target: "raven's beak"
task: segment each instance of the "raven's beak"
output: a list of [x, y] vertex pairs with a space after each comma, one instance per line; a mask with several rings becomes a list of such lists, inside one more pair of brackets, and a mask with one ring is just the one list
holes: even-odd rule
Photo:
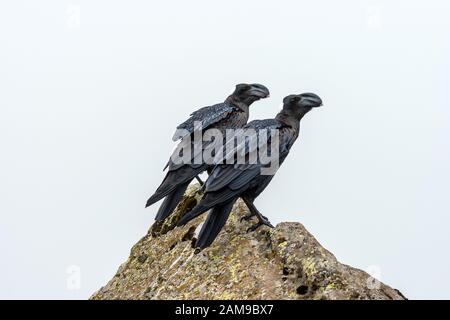
[[320, 97], [317, 95], [313, 93], [305, 93], [307, 94], [302, 94], [302, 98], [306, 101], [309, 107], [319, 107], [323, 105], [323, 103]]
[[250, 90], [248, 90], [248, 94], [252, 96], [255, 96], [259, 98], [266, 98], [270, 96], [270, 93], [268, 89], [264, 86], [260, 84], [252, 84]]

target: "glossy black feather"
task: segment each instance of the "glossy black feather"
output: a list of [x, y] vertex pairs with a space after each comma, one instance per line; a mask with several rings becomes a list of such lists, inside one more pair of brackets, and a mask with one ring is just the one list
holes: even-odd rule
[[[176, 128], [179, 129], [188, 130], [181, 137], [176, 131], [172, 139], [175, 141], [193, 133], [197, 129], [203, 130], [227, 117], [230, 114], [235, 111], [237, 111], [236, 107], [227, 102], [223, 102], [215, 105], [204, 107], [192, 113], [189, 119], [184, 122]], [[201, 122], [201, 127], [197, 128], [194, 128], [195, 122]]]
[[208, 247], [212, 243], [219, 233], [225, 224], [228, 218], [236, 199], [234, 199], [222, 205], [214, 207], [214, 208], [209, 214], [202, 227], [195, 245], [198, 248], [202, 249]]
[[155, 218], [156, 221], [161, 221], [168, 217], [170, 214], [176, 207], [182, 198], [187, 188], [191, 181], [187, 181], [187, 182], [183, 184], [177, 185], [177, 187], [165, 197], [163, 202], [159, 208], [157, 214]]
[[165, 197], [176, 190], [180, 185], [188, 184], [199, 174], [206, 170], [207, 166], [203, 164], [202, 166], [196, 167], [185, 165], [181, 167], [177, 170], [172, 171], [168, 171], [165, 178], [154, 194], [148, 199], [146, 206], [147, 207], [155, 203]]
[[[212, 173], [211, 178], [207, 180], [206, 187], [206, 192], [212, 192], [217, 191], [227, 186], [232, 190], [236, 190], [242, 187], [246, 183], [251, 180], [259, 174], [263, 165], [259, 162], [252, 164], [218, 165]], [[259, 139], [263, 142], [257, 145], [258, 150], [262, 148], [271, 148], [271, 138], [267, 139], [262, 133], [269, 133], [269, 130], [282, 128], [284, 125], [275, 119], [267, 119], [263, 120], [254, 120], [247, 124], [243, 129], [254, 129]], [[243, 151], [247, 154], [250, 150], [248, 146], [249, 142], [245, 140], [245, 145], [240, 145], [234, 146], [233, 150], [228, 152], [229, 155], [236, 155], [236, 153]]]
[[239, 84], [231, 95], [222, 103], [202, 108], [192, 113], [189, 119], [179, 125], [173, 139], [175, 140], [182, 139], [178, 147], [191, 145], [191, 151], [188, 151], [184, 148], [177, 148], [176, 152], [191, 152], [188, 154], [183, 154], [182, 161], [176, 161], [178, 154], [174, 153], [164, 169], [169, 168], [165, 178], [157, 190], [148, 200], [147, 205], [148, 206], [166, 197], [157, 215], [157, 219], [163, 219], [169, 215], [176, 206], [188, 184], [197, 176], [205, 170], [211, 171], [213, 167], [210, 162], [206, 162], [203, 158], [205, 152], [209, 155], [211, 151], [215, 151], [218, 142], [222, 146], [222, 141], [214, 141], [207, 143], [198, 142], [195, 138], [197, 133], [201, 133], [200, 138], [207, 129], [215, 129], [221, 131], [225, 137], [225, 129], [232, 129], [241, 128], [247, 123], [249, 116], [249, 106], [256, 101], [269, 96], [269, 90], [261, 84]]
[[[225, 223], [222, 219], [226, 216], [222, 207], [234, 202], [238, 197], [242, 197], [252, 213], [258, 217], [259, 223], [271, 226], [265, 217], [254, 207], [253, 202], [268, 185], [273, 178], [275, 171], [268, 172], [260, 170], [268, 168], [268, 164], [263, 162], [258, 156], [256, 163], [234, 164], [227, 164], [217, 165], [211, 173], [206, 183], [205, 193], [198, 205], [181, 218], [178, 225], [182, 225], [208, 210], [214, 207], [207, 219], [212, 222], [207, 224], [202, 229], [205, 235], [205, 240], [196, 247], [203, 249], [211, 243], [219, 232], [218, 227], [222, 228]], [[300, 122], [304, 115], [314, 108], [322, 105], [322, 100], [315, 94], [308, 93], [297, 95], [291, 95], [284, 98], [283, 103], [283, 108], [277, 115], [275, 119], [257, 120], [248, 124], [244, 128], [252, 128], [256, 130], [259, 139], [271, 129], [279, 129], [274, 137], [279, 137], [278, 146], [271, 135], [256, 145], [242, 138], [239, 143], [232, 143], [227, 151], [226, 159], [238, 158], [238, 154], [244, 154], [253, 148], [266, 152], [278, 147], [278, 154], [271, 153], [272, 157], [278, 156], [278, 165], [282, 164], [288, 155], [292, 146], [299, 136]], [[221, 223], [215, 223], [216, 218]]]
[[[205, 193], [202, 199], [198, 205], [180, 219], [177, 225], [183, 225], [196, 217], [209, 210], [214, 208], [208, 216], [208, 220], [215, 221], [213, 215], [217, 212], [222, 213], [221, 209], [215, 211], [216, 208], [221, 208], [226, 204], [234, 201], [239, 197], [244, 196], [252, 201], [265, 189], [272, 179], [274, 175], [262, 175], [261, 170], [264, 164], [259, 161], [255, 164], [227, 165], [219, 165], [215, 167], [206, 183]], [[254, 128], [259, 134], [262, 130], [279, 129], [279, 161], [280, 166], [288, 154], [291, 147], [297, 138], [299, 126], [294, 128], [275, 119], [253, 121], [244, 127], [249, 128]], [[211, 223], [204, 226], [208, 241], [202, 242], [201, 249], [207, 246], [213, 242], [212, 236], [217, 236], [220, 230], [216, 230], [218, 223]], [[267, 139], [266, 145], [262, 144], [257, 146], [271, 148], [271, 139]], [[235, 146], [234, 152], [241, 150], [239, 146]], [[212, 230], [207, 230], [209, 225]]]

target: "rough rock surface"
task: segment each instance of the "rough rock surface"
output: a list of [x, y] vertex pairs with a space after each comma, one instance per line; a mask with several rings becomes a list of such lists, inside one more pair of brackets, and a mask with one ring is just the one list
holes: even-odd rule
[[363, 271], [339, 263], [333, 255], [321, 246], [313, 236], [299, 223], [284, 222], [277, 225], [275, 229], [260, 227], [256, 232], [246, 233], [247, 229], [255, 220], [240, 222], [241, 217], [249, 212], [242, 201], [237, 202], [227, 223], [212, 246], [197, 254], [191, 246], [205, 216], [199, 217], [183, 227], [174, 227], [179, 218], [197, 203], [200, 197], [197, 190], [198, 186], [191, 186], [173, 215], [162, 223], [155, 223], [148, 232], [132, 249], [128, 260], [122, 265], [109, 283], [93, 295], [90, 299], [406, 299], [399, 291], [379, 282]]

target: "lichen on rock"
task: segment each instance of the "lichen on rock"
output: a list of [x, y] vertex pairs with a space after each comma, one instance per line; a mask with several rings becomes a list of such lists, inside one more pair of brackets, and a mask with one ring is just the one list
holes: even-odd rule
[[248, 209], [241, 200], [236, 203], [224, 228], [211, 246], [198, 253], [194, 252], [193, 244], [200, 225], [205, 220], [205, 215], [199, 217], [182, 227], [176, 227], [177, 221], [197, 203], [201, 196], [198, 185], [190, 185], [183, 199], [170, 217], [161, 223], [155, 223], [144, 237], [132, 248], [128, 260], [122, 264], [114, 277], [90, 298], [95, 300], [112, 299], [252, 299], [256, 300], [263, 299], [406, 299], [399, 291], [391, 288], [362, 271], [339, 263], [335, 257], [320, 245], [317, 241], [300, 223], [284, 222], [279, 224], [273, 229], [264, 226], [253, 232], [245, 232], [253, 221], [241, 221], [242, 217], [248, 213]]

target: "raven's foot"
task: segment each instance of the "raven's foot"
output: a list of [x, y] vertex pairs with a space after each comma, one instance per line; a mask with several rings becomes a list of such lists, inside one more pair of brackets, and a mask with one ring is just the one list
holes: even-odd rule
[[[257, 216], [258, 220], [258, 222], [254, 225], [246, 230], [248, 231], [246, 232], [251, 232], [257, 230], [259, 227], [264, 225], [270, 227], [270, 228], [274, 228], [274, 227], [270, 222], [267, 217], [264, 216], [258, 211], [252, 215]], [[247, 217], [246, 215], [244, 218]]]
[[259, 221], [263, 221], [263, 224], [267, 225], [267, 223], [271, 224], [270, 223], [267, 217], [261, 214], [254, 213], [250, 213], [242, 217], [240, 221], [247, 221], [251, 219], [253, 217], [257, 216], [257, 217]]
[[242, 217], [240, 221], [242, 222], [243, 221], [247, 221], [251, 219], [253, 217], [257, 215], [254, 213], [250, 213]]
[[241, 222], [243, 220], [248, 220], [255, 216], [258, 218], [258, 223], [247, 230], [247, 232], [253, 231], [260, 227], [260, 226], [265, 225], [271, 228], [275, 228], [274, 227], [270, 222], [267, 217], [266, 217], [260, 213], [260, 212], [255, 206], [252, 201], [251, 201], [245, 197], [242, 197], [243, 200], [249, 209], [250, 213], [241, 218]]
[[267, 218], [263, 220], [259, 220], [258, 223], [257, 223], [251, 227], [247, 229], [247, 232], [251, 232], [257, 230], [259, 227], [264, 225], [270, 227], [270, 228], [274, 228], [274, 227]]

